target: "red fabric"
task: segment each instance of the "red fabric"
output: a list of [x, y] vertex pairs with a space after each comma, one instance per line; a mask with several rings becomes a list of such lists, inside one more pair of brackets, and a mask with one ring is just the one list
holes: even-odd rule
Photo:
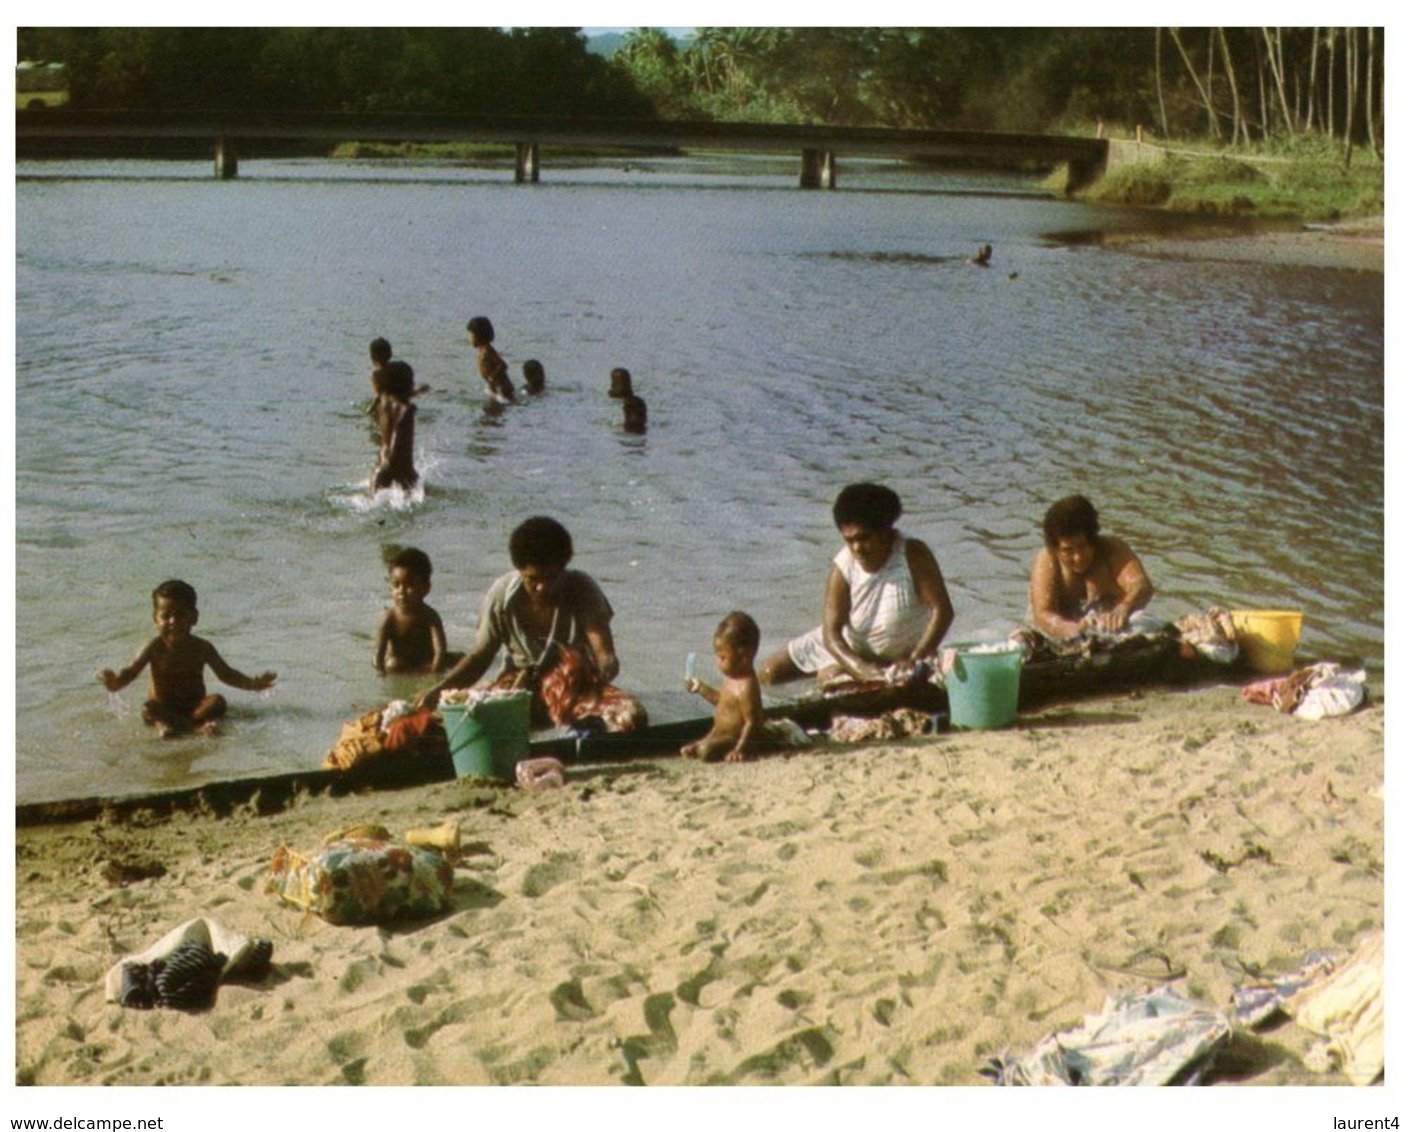
[[[604, 682], [594, 662], [585, 649], [560, 643], [555, 650], [556, 662], [541, 673], [534, 691], [532, 714], [536, 725], [568, 726], [589, 716], [600, 717], [609, 732], [623, 732], [637, 729], [647, 724], [647, 713], [640, 701], [613, 685]], [[504, 673], [493, 683], [495, 687], [518, 687], [525, 674], [512, 670]]]
[[397, 718], [388, 726], [383, 743], [384, 749], [389, 752], [398, 752], [419, 742], [436, 722], [436, 712], [432, 709], [427, 708]]

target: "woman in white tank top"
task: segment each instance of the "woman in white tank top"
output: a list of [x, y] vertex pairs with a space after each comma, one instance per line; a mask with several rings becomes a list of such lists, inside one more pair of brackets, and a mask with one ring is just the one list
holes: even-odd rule
[[823, 625], [795, 639], [767, 659], [759, 670], [765, 684], [785, 683], [814, 673], [825, 682], [843, 674], [857, 680], [883, 679], [887, 669], [896, 663], [913, 663], [933, 655], [955, 617], [941, 572], [927, 544], [895, 528], [902, 511], [901, 501], [891, 489], [875, 484], [852, 484], [836, 498], [832, 513], [845, 545], [834, 558], [825, 587]]

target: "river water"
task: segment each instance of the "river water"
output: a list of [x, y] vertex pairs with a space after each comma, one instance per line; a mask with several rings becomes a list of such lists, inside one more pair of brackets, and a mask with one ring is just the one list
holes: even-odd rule
[[[542, 184], [516, 187], [507, 168], [302, 160], [244, 161], [238, 181], [216, 183], [206, 167], [154, 162], [19, 163], [17, 170], [17, 797], [22, 801], [151, 790], [318, 765], [343, 720], [421, 685], [374, 675], [373, 632], [386, 600], [382, 548], [420, 545], [436, 563], [432, 596], [455, 647], [469, 644], [480, 594], [507, 567], [507, 533], [529, 514], [557, 515], [575, 535], [577, 558], [612, 599], [624, 683], [661, 716], [679, 712], [685, 654], [709, 655], [711, 628], [726, 610], [746, 608], [762, 623], [766, 651], [817, 621], [827, 564], [838, 543], [829, 508], [838, 488], [861, 478], [889, 482], [906, 502], [902, 527], [933, 546], [958, 609], [953, 641], [1001, 633], [1020, 617], [1043, 509], [1057, 496], [1083, 490], [1143, 557], [1168, 617], [1206, 606], [1303, 608], [1306, 653], [1383, 663], [1383, 278], [1377, 274], [1141, 259], [1090, 238], [1150, 223], [1139, 215], [1050, 200], [1021, 180], [844, 163], [838, 192], [799, 192], [795, 162], [765, 158], [544, 165]], [[280, 673], [272, 694], [229, 693], [233, 713], [220, 737], [158, 742], [137, 718], [146, 678], [111, 698], [94, 674], [129, 662], [152, 632], [150, 589], [173, 575], [198, 587], [202, 632], [237, 669]], [[435, 388], [422, 399], [417, 446], [427, 488], [411, 497], [368, 498], [367, 341], [380, 334]], [[473, 313], [491, 316], [511, 369], [536, 356], [548, 371], [547, 395], [488, 417], [462, 328]], [[622, 434], [607, 372], [626, 365], [651, 411], [648, 436]], [[988, 270], [963, 263], [981, 241], [996, 247]]]

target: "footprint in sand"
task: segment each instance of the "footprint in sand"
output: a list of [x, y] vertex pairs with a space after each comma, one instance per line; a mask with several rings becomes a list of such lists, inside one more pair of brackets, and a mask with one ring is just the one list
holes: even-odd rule
[[553, 853], [547, 860], [531, 866], [526, 872], [521, 885], [522, 895], [535, 898], [543, 895], [558, 885], [576, 877], [580, 870], [580, 856], [576, 853]]

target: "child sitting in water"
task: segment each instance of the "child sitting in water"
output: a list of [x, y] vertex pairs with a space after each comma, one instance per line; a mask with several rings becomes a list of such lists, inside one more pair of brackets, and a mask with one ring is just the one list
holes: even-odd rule
[[684, 745], [679, 753], [684, 757], [712, 760], [722, 756], [727, 763], [744, 761], [753, 740], [759, 738], [764, 726], [761, 687], [753, 666], [760, 642], [760, 630], [753, 618], [744, 612], [735, 611], [727, 615], [718, 625], [713, 641], [718, 667], [725, 679], [718, 691], [694, 678], [686, 680], [687, 690], [700, 695], [715, 706], [712, 729], [703, 739]]
[[223, 696], [207, 694], [203, 672], [208, 665], [219, 680], [228, 685], [249, 691], [262, 691], [272, 686], [277, 678], [273, 671], [251, 678], [228, 666], [211, 643], [191, 633], [199, 618], [196, 590], [184, 581], [168, 580], [153, 590], [153, 616], [158, 632], [131, 664], [119, 672], [104, 668], [97, 677], [110, 693], [122, 690], [150, 665], [149, 698], [141, 709], [144, 722], [157, 728], [163, 738], [193, 731], [205, 735], [212, 734], [228, 706]]
[[467, 322], [467, 330], [471, 345], [477, 350], [477, 368], [491, 395], [502, 402], [514, 403], [516, 398], [506, 363], [493, 346], [495, 333], [489, 318], [477, 315]]
[[434, 673], [441, 670], [448, 661], [445, 631], [439, 614], [424, 601], [431, 588], [432, 563], [428, 555], [419, 549], [409, 547], [398, 550], [388, 561], [388, 578], [393, 604], [386, 612], [377, 630], [375, 666], [379, 673], [396, 672]]
[[523, 363], [522, 370], [525, 381], [524, 392], [528, 395], [536, 395], [542, 393], [545, 387], [545, 371], [542, 363], [535, 359], [531, 359]]
[[412, 367], [404, 362], [392, 361], [377, 376], [377, 398], [373, 413], [379, 435], [379, 453], [371, 484], [373, 492], [393, 486], [409, 489], [419, 481], [419, 475], [414, 465], [415, 417], [417, 410], [410, 400], [416, 391]]

